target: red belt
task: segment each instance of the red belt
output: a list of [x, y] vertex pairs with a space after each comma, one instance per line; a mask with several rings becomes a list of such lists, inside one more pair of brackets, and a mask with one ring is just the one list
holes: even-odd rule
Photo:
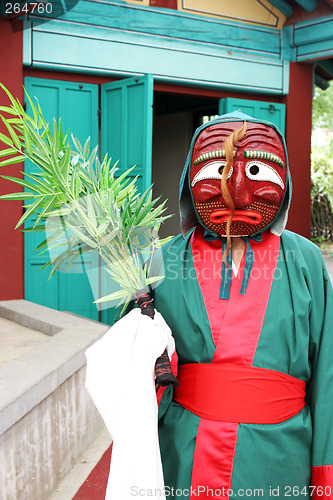
[[260, 424], [272, 424], [281, 422], [290, 418], [302, 410], [305, 403], [305, 382], [284, 373], [264, 368], [214, 364], [205, 364], [193, 363], [179, 366], [179, 371], [177, 377], [180, 387], [174, 387], [174, 400], [188, 410], [201, 417], [210, 420], [230, 422]]

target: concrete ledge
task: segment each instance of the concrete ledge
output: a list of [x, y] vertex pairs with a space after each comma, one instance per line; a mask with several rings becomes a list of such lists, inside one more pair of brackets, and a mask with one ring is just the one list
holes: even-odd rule
[[30, 328], [46, 333], [51, 336], [44, 342], [18, 358], [0, 368], [0, 435], [4, 432], [61, 385], [68, 378], [86, 363], [84, 352], [91, 345], [101, 337], [109, 328], [108, 326], [66, 313], [57, 311], [23, 300], [0, 302], [0, 315]]
[[0, 302], [0, 315], [13, 323], [13, 339], [15, 339], [15, 322], [42, 333], [47, 337], [16, 358], [4, 363], [0, 368], [0, 495], [2, 500], [11, 500], [21, 498], [27, 500], [45, 500], [77, 461], [80, 455], [105, 426], [85, 388], [85, 350], [105, 333], [109, 327], [100, 323], [67, 313], [57, 311], [23, 300]]
[[48, 335], [53, 335], [57, 333], [62, 329], [60, 318], [54, 315], [50, 317], [49, 309], [27, 301], [21, 300], [15, 300], [9, 301], [0, 302], [0, 316], [24, 326], [38, 331]]

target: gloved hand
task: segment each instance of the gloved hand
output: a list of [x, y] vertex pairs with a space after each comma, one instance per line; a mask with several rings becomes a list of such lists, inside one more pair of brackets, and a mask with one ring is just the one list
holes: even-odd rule
[[113, 439], [113, 447], [109, 480], [106, 499], [115, 500], [131, 500], [136, 492], [140, 490], [140, 498], [150, 498], [149, 490], [161, 489], [161, 496], [156, 498], [164, 499], [163, 489], [164, 485], [157, 433], [157, 407], [155, 390], [154, 369], [156, 360], [167, 347], [170, 359], [174, 350], [174, 341], [171, 335], [171, 331], [160, 314], [156, 311], [154, 320], [141, 314], [140, 310], [134, 309], [120, 320], [97, 342], [86, 351], [87, 365], [86, 386]]

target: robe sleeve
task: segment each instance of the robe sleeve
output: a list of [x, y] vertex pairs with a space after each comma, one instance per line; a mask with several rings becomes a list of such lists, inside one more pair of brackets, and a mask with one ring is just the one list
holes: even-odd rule
[[312, 296], [310, 316], [310, 328], [311, 328], [309, 349], [311, 368], [311, 379], [307, 389], [307, 400], [310, 406], [313, 425], [312, 458], [311, 498], [317, 500], [333, 500], [333, 299], [332, 286], [324, 264], [322, 261], [322, 272], [315, 266], [316, 271], [312, 283]]

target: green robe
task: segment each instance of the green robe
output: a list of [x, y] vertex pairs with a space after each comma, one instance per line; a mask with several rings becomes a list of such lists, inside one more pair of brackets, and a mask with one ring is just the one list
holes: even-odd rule
[[[332, 494], [320, 498], [333, 498], [333, 427], [333, 308], [332, 287], [319, 249], [303, 237], [285, 230], [279, 240], [278, 255], [270, 255], [268, 259], [277, 259], [276, 266], [251, 366], [277, 370], [307, 382], [306, 404], [300, 413], [279, 424], [236, 424], [234, 449], [223, 454], [224, 438], [229, 432], [227, 423], [202, 422], [209, 430], [199, 438], [208, 441], [200, 444], [200, 449], [205, 449], [204, 463], [207, 470], [204, 477], [209, 477], [209, 469], [212, 468], [213, 484], [216, 478], [215, 467], [222, 478], [230, 478], [229, 486], [234, 495], [284, 498], [289, 497], [311, 498], [311, 470], [324, 472], [326, 484], [332, 487]], [[154, 290], [155, 306], [172, 330], [175, 340], [179, 364], [194, 363], [211, 363], [215, 352], [215, 345], [203, 293], [197, 278], [192, 254], [190, 233], [185, 238], [178, 236], [163, 248], [165, 280]], [[163, 395], [159, 409], [159, 436], [167, 494], [168, 498], [188, 498], [193, 478], [193, 464], [201, 419], [172, 400], [173, 389], [168, 386]], [[242, 313], [238, 302], [244, 299], [231, 299], [228, 307], [234, 310], [235, 326]], [[221, 362], [243, 364], [242, 359], [228, 359], [229, 344]], [[237, 343], [242, 333], [236, 328], [228, 341]], [[215, 495], [204, 493], [199, 498], [224, 498], [215, 491]], [[254, 270], [261, 265], [260, 260], [255, 263], [249, 283], [256, 278]], [[227, 479], [223, 484], [201, 485], [216, 488], [228, 483]], [[260, 251], [269, 251], [263, 240]], [[214, 464], [214, 454], [223, 458]], [[254, 295], [251, 299], [256, 304], [257, 299]], [[192, 498], [196, 497], [197, 492], [192, 492]], [[246, 293], [251, 293], [251, 285]]]

